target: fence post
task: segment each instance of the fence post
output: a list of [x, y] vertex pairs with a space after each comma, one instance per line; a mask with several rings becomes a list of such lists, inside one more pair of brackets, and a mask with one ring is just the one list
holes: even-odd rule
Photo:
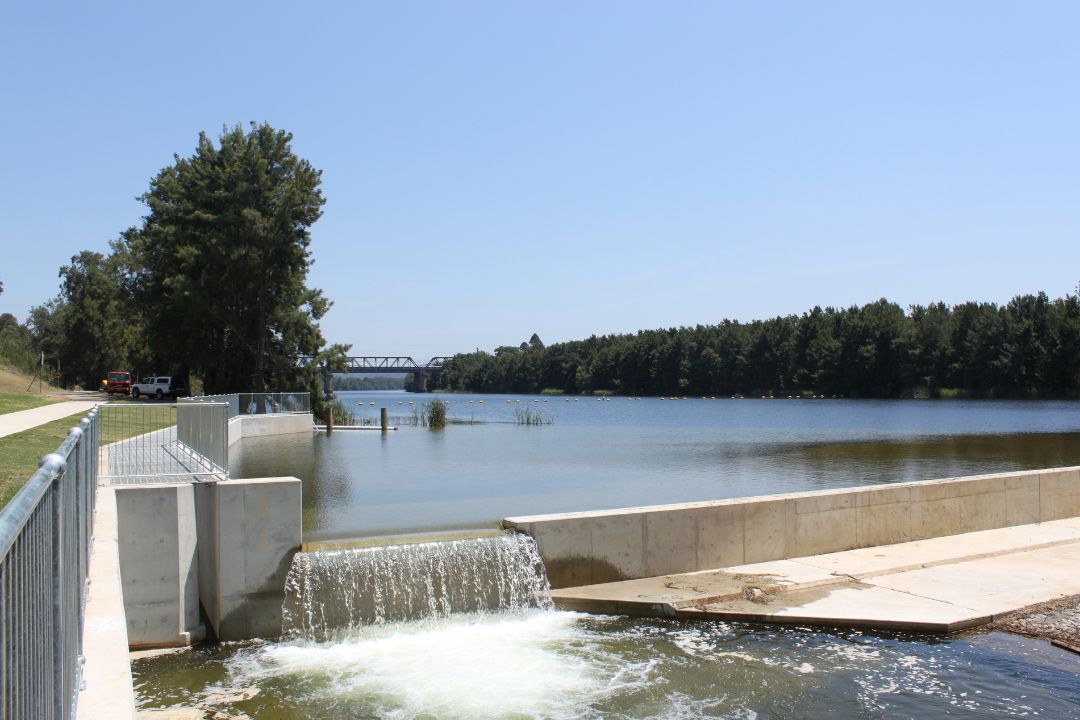
[[52, 558], [53, 562], [52, 603], [52, 642], [53, 646], [52, 669], [52, 683], [53, 717], [59, 720], [64, 717], [65, 698], [64, 687], [64, 654], [63, 649], [64, 627], [63, 587], [64, 567], [63, 548], [63, 478], [66, 468], [66, 461], [58, 454], [54, 453], [45, 456], [40, 464], [54, 473], [50, 489], [52, 496]]

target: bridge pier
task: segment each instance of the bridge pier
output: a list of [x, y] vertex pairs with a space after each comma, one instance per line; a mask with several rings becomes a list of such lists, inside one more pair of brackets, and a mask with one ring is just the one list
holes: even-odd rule
[[428, 393], [427, 382], [427, 374], [423, 372], [415, 372], [413, 376], [413, 391], [417, 393]]

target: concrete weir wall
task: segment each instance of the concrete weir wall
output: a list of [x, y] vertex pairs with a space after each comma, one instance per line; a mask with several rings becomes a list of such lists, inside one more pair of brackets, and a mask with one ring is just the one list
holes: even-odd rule
[[526, 533], [535, 538], [553, 587], [557, 588], [702, 570], [805, 556], [1080, 516], [1080, 466], [737, 499], [588, 512], [509, 518], [503, 521], [504, 527]]
[[228, 424], [228, 446], [232, 445], [244, 438], [311, 432], [314, 430], [312, 415], [305, 413], [290, 414], [284, 413], [261, 415], [245, 415], [232, 418]]
[[224, 641], [254, 638], [274, 638], [280, 634], [282, 622], [281, 612], [286, 578], [294, 554], [300, 547], [302, 539], [301, 480], [291, 477], [220, 482], [195, 486], [198, 526], [198, 590], [206, 616], [217, 638]]
[[215, 636], [222, 640], [277, 637], [281, 628], [281, 608], [287, 571], [302, 539], [301, 481], [288, 477], [198, 483], [115, 487], [118, 522], [119, 563], [129, 645], [134, 649], [184, 646], [200, 641], [207, 634], [200, 615], [200, 605]]
[[186, 646], [203, 639], [206, 630], [200, 622], [196, 528], [195, 493], [192, 483], [177, 484], [120, 486], [115, 488], [121, 580], [129, 645], [133, 648]]

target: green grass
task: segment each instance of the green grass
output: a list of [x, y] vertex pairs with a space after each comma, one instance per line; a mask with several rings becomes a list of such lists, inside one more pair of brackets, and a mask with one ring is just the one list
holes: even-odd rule
[[37, 469], [39, 460], [45, 455], [57, 449], [67, 436], [69, 430], [77, 424], [86, 414], [80, 413], [27, 430], [0, 438], [0, 508], [5, 506]]
[[[38, 467], [38, 462], [43, 456], [56, 450], [66, 438], [70, 429], [76, 426], [87, 413], [77, 413], [70, 416], [17, 433], [0, 438], [0, 510], [8, 503], [30, 478]], [[170, 407], [161, 407], [149, 417], [139, 417], [134, 413], [119, 413], [110, 419], [108, 426], [102, 425], [100, 429], [100, 442], [104, 444], [176, 424], [175, 410]]]
[[0, 393], [0, 414], [4, 414], [33, 408], [42, 406], [56, 402], [54, 399], [41, 396], [9, 393]]

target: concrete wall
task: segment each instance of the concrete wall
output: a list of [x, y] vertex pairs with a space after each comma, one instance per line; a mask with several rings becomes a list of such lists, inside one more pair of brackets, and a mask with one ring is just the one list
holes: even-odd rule
[[294, 554], [299, 550], [302, 539], [302, 513], [301, 482], [296, 477], [228, 481], [195, 486], [198, 524], [199, 593], [205, 613], [215, 635], [221, 640], [236, 640], [256, 637], [276, 638], [281, 632], [281, 612], [286, 576]]
[[296, 433], [310, 433], [315, 429], [311, 414], [285, 414], [250, 415], [243, 415], [232, 418], [228, 424], [228, 442], [230, 446], [244, 438]]
[[192, 484], [174, 484], [115, 487], [120, 572], [129, 646], [135, 648], [184, 646], [200, 640], [206, 633], [200, 621], [198, 590], [198, 565], [196, 547], [195, 497]]
[[686, 572], [817, 554], [1080, 516], [1080, 468], [1074, 467], [727, 500], [541, 516], [507, 518], [502, 525], [531, 535], [536, 541], [554, 588]]

